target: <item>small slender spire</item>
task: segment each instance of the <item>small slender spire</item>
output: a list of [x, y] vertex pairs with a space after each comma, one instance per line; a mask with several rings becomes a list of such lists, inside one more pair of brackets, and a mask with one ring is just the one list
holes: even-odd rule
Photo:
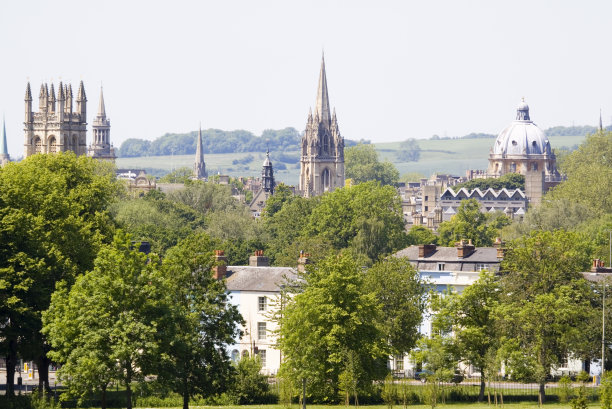
[[599, 125], [599, 131], [603, 131], [602, 115], [602, 111], [600, 107]]
[[57, 97], [58, 101], [62, 101], [65, 99], [64, 88], [62, 82], [60, 81], [58, 88], [58, 95]]
[[324, 56], [323, 54], [321, 65], [319, 81], [317, 94], [316, 107], [316, 111], [319, 113], [321, 121], [325, 121], [326, 123], [330, 123], [331, 119], [328, 92], [326, 76]]
[[105, 106], [103, 94], [103, 88], [101, 85], [99, 104], [97, 117], [106, 117], [105, 108]]
[[30, 82], [28, 81], [26, 88], [25, 97], [25, 101], [32, 101], [32, 97], [31, 93]]
[[203, 179], [207, 177], [206, 171], [203, 152], [202, 140], [201, 123], [200, 123], [197, 141], [195, 162], [194, 167], [193, 177], [196, 179]]
[[45, 97], [45, 84], [41, 84], [41, 88], [39, 94], [39, 98], [41, 98]]
[[0, 162], [3, 162], [4, 158], [8, 159], [7, 139], [6, 134], [6, 132], [5, 119], [3, 114], [3, 124], [2, 139], [0, 143]]

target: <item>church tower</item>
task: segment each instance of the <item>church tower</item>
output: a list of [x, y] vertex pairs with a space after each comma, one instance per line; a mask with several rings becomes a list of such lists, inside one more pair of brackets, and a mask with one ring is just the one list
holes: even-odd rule
[[266, 194], [274, 195], [275, 183], [273, 171], [273, 167], [269, 157], [269, 150], [267, 150], [265, 159], [262, 168], [262, 188]]
[[2, 138], [0, 142], [0, 166], [3, 166], [10, 162], [10, 158], [8, 152], [7, 144], [6, 131], [5, 121], [3, 117], [3, 119], [3, 120]]
[[87, 101], [82, 80], [81, 80], [76, 101], [76, 111], [73, 112], [73, 98], [71, 85], [64, 85], [60, 82], [58, 88], [57, 99], [55, 92], [54, 85], [42, 84], [39, 95], [39, 112], [33, 112], [31, 91], [29, 81], [26, 87], [24, 133], [25, 131], [24, 158], [37, 153], [50, 153], [71, 151], [78, 155], [85, 155], [87, 150], [86, 139], [86, 103]]
[[301, 165], [299, 185], [299, 189], [305, 197], [316, 196], [335, 189], [344, 186], [344, 140], [339, 131], [335, 111], [331, 115], [328, 93], [324, 58], [322, 58], [314, 118], [310, 110], [306, 127], [301, 143]]
[[93, 140], [88, 150], [88, 156], [95, 158], [95, 159], [108, 160], [114, 161], [116, 158], [115, 151], [110, 142], [110, 119], [107, 118], [106, 113], [102, 87], [101, 87], [98, 112], [93, 121], [92, 128]]
[[193, 175], [193, 179], [200, 180], [205, 180], [207, 177], [206, 167], [205, 165], [203, 152], [202, 141], [201, 125], [200, 125], [197, 142], [196, 153], [194, 167]]

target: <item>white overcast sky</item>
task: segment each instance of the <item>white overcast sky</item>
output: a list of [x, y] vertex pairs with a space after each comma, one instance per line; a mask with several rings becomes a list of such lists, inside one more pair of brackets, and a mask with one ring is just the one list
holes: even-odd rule
[[107, 113], [112, 122], [111, 139], [117, 147], [129, 137], [153, 139], [165, 133], [195, 130], [201, 120], [203, 128], [244, 129], [260, 134], [263, 129], [293, 127], [303, 131], [309, 107], [314, 105], [322, 48], [325, 52], [330, 101], [336, 108], [341, 133], [347, 138], [380, 142], [429, 137], [434, 134], [455, 136], [473, 132], [497, 133], [513, 120], [517, 104], [524, 95], [531, 109], [532, 119], [542, 128], [558, 125], [597, 125], [600, 107], [606, 124], [612, 119], [611, 1], [380, 1], [180, 1], [70, 1], [3, 1], [0, 6], [0, 110], [5, 116], [11, 156], [23, 155], [24, 89], [29, 78], [36, 111], [41, 81], [70, 81], [75, 89], [82, 78], [87, 91], [89, 124], [96, 110], [100, 86], [103, 82]]

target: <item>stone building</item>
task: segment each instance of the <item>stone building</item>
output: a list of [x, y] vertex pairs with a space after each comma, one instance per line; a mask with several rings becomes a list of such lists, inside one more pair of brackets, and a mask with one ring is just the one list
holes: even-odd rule
[[93, 121], [92, 128], [92, 142], [89, 147], [88, 152], [88, 156], [98, 159], [115, 161], [116, 157], [115, 151], [110, 141], [110, 120], [106, 115], [105, 106], [102, 87], [100, 93], [98, 112]]
[[76, 106], [73, 106], [73, 94], [71, 85], [59, 83], [57, 97], [55, 93], [54, 85], [42, 84], [39, 95], [39, 103], [38, 112], [33, 112], [31, 91], [29, 81], [26, 88], [25, 101], [25, 114], [24, 129], [25, 133], [24, 158], [37, 153], [49, 153], [71, 151], [78, 155], [83, 155], [87, 154], [86, 131], [87, 120], [86, 109], [87, 100], [83, 84], [81, 80], [76, 98]]
[[490, 188], [483, 191], [479, 189], [468, 190], [463, 187], [455, 192], [452, 188], [448, 188], [440, 195], [440, 204], [443, 214], [443, 221], [450, 220], [456, 213], [463, 200], [476, 199], [479, 203], [482, 212], [502, 212], [511, 219], [515, 218], [520, 219], [524, 216], [527, 209], [528, 202], [525, 194], [521, 189], [509, 190], [505, 189], [497, 190]]
[[530, 118], [529, 107], [523, 99], [517, 109], [516, 119], [499, 134], [490, 152], [487, 173], [488, 177], [499, 177], [509, 173], [519, 173], [526, 176], [528, 172], [543, 172], [546, 180], [559, 180], [559, 174], [556, 167], [556, 158], [551, 148], [550, 142], [543, 132]]
[[301, 143], [301, 151], [299, 189], [304, 197], [316, 196], [343, 186], [345, 181], [344, 170], [344, 140], [340, 133], [337, 122], [335, 110], [332, 117], [329, 101], [324, 58], [322, 59], [314, 117], [310, 110], [306, 127]]
[[207, 180], [207, 175], [203, 152], [201, 126], [200, 126], [198, 134], [194, 167], [193, 175], [193, 179], [200, 180]]

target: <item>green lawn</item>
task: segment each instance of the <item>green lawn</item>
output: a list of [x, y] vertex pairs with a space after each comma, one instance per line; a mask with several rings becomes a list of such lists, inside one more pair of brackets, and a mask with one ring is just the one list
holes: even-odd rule
[[[463, 176], [468, 169], [486, 169], [488, 162], [488, 156], [495, 139], [483, 139], [422, 140], [419, 140], [421, 155], [419, 162], [399, 162], [396, 157], [400, 142], [374, 144], [382, 159], [391, 161], [398, 169], [400, 173], [417, 172], [428, 176], [434, 173], [446, 173]], [[249, 176], [260, 177], [265, 153], [256, 152], [252, 153], [214, 154], [205, 154], [205, 161], [209, 175], [219, 173], [234, 176]], [[194, 162], [194, 155], [176, 155], [130, 158], [119, 158], [116, 162], [118, 168], [141, 168], [166, 172], [183, 167], [192, 167]], [[275, 179], [279, 182], [294, 185], [298, 184], [299, 174], [299, 164], [286, 164], [287, 170], [275, 170]], [[553, 148], [570, 147], [580, 144], [586, 137], [580, 136], [555, 136], [549, 138]], [[232, 165], [233, 160], [243, 158], [251, 154], [254, 160], [244, 165]], [[272, 154], [272, 163], [276, 163]]]
[[[279, 405], [255, 405], [233, 406], [190, 406], [190, 408], [229, 409], [300, 409], [296, 403], [290, 407]], [[445, 408], [458, 409], [462, 408], [479, 409], [489, 409], [497, 407], [493, 404], [489, 405], [486, 403], [457, 403], [453, 404], [440, 404], [436, 408]], [[525, 402], [521, 403], [504, 404], [503, 408], [509, 409], [538, 408], [537, 402]], [[346, 409], [347, 407], [343, 405], [307, 405], [307, 409]], [[549, 403], [544, 405], [546, 408], [565, 409], [571, 408], [570, 404]], [[388, 409], [387, 405], [360, 405], [359, 409]], [[431, 406], [423, 405], [409, 405], [408, 409], [422, 409], [431, 408]], [[589, 408], [600, 408], [598, 403], [590, 403]], [[395, 405], [392, 409], [403, 409], [402, 405]], [[355, 408], [355, 406], [351, 406], [347, 408]], [[496, 406], [501, 408], [501, 405]]]

